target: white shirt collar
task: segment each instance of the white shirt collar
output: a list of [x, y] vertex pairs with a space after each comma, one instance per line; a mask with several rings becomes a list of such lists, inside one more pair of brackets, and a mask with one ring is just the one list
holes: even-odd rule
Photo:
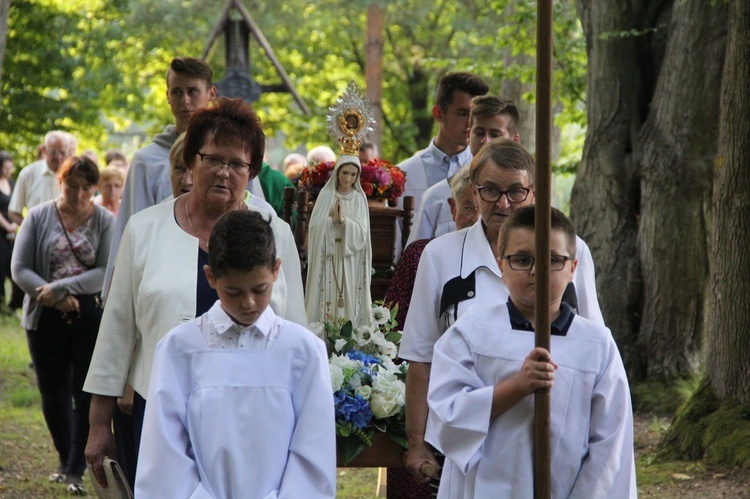
[[257, 332], [266, 338], [271, 331], [274, 320], [274, 314], [269, 305], [254, 324], [247, 326], [242, 326], [234, 322], [234, 321], [221, 306], [220, 301], [217, 301], [205, 315], [206, 318], [216, 331], [218, 335], [223, 335], [230, 332], [235, 332], [239, 335], [246, 331], [252, 333]]
[[472, 155], [469, 147], [468, 146], [462, 151], [458, 153], [453, 156], [449, 156], [444, 152], [437, 147], [435, 143], [435, 138], [433, 138], [430, 143], [427, 149], [439, 162], [443, 161], [448, 162], [455, 158], [459, 165], [463, 165], [471, 161]]
[[462, 254], [461, 277], [465, 278], [480, 267], [485, 267], [500, 278], [500, 270], [491, 248], [490, 244], [483, 229], [481, 217], [476, 223], [467, 229]]

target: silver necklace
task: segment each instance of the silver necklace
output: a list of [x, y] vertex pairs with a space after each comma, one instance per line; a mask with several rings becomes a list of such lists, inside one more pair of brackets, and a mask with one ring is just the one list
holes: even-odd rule
[[[193, 225], [190, 218], [188, 210], [188, 202], [186, 198], [185, 203], [185, 212], [188, 223], [190, 227], [193, 232], [199, 239], [203, 239], [205, 242], [207, 247], [208, 245], [208, 239], [201, 235]], [[242, 203], [242, 201], [239, 201], [238, 209], [241, 209]]]

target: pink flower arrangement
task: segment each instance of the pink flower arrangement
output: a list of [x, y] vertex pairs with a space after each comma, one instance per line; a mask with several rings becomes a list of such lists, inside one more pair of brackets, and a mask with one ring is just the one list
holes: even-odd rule
[[405, 173], [398, 167], [387, 161], [376, 158], [363, 165], [360, 177], [360, 181], [363, 191], [369, 199], [386, 200], [394, 202], [403, 194], [405, 183]]
[[[380, 159], [375, 159], [362, 166], [360, 177], [360, 183], [364, 192], [368, 199], [387, 200], [394, 202], [404, 193], [405, 179], [405, 173], [398, 167], [387, 161]], [[302, 170], [299, 182], [299, 188], [308, 192], [312, 198], [316, 199], [320, 191], [330, 177], [335, 165], [334, 161], [309, 166]]]

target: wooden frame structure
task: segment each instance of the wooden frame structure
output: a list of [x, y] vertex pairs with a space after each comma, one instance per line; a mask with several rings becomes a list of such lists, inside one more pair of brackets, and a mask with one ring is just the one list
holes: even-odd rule
[[[246, 90], [247, 95], [241, 95], [250, 101], [258, 100], [262, 92], [290, 92], [305, 115], [310, 115], [310, 111], [302, 98], [296, 90], [288, 75], [276, 56], [270, 44], [255, 21], [245, 7], [237, 0], [229, 0], [226, 5], [219, 20], [210, 37], [202, 56], [204, 60], [208, 57], [211, 49], [217, 38], [223, 33], [225, 37], [227, 49], [226, 53], [227, 79], [235, 79], [238, 86]], [[249, 42], [251, 35], [257, 41], [273, 65], [282, 82], [274, 85], [259, 85], [250, 78]], [[217, 83], [217, 87], [221, 86], [223, 81]], [[233, 97], [239, 97], [240, 95], [227, 95]]]

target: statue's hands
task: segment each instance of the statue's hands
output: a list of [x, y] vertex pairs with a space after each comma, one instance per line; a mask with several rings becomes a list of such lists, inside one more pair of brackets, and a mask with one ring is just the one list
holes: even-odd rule
[[332, 219], [335, 224], [344, 224], [344, 216], [343, 216], [341, 204], [339, 199], [336, 199], [334, 206], [332, 208]]

